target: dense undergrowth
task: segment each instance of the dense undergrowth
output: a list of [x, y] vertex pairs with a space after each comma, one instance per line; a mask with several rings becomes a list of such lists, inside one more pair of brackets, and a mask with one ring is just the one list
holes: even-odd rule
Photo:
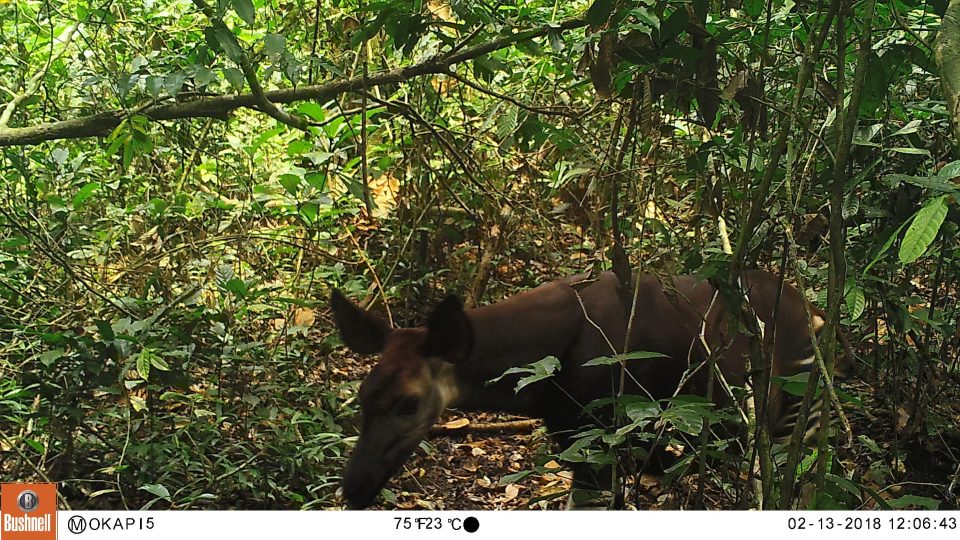
[[[832, 455], [822, 507], [958, 507], [960, 369], [958, 358], [957, 166], [933, 57], [915, 37], [932, 38], [940, 13], [925, 4], [880, 5], [848, 165], [842, 172], [843, 205], [831, 211], [834, 150], [840, 142], [836, 108], [857, 65], [857, 24], [864, 24], [862, 5], [830, 32], [811, 87], [799, 93], [796, 110], [783, 110], [798, 95], [795, 82], [824, 11], [776, 1], [766, 27], [755, 2], [730, 10], [705, 2], [626, 2], [621, 18], [608, 18], [612, 2], [479, 4], [383, 2], [379, 17], [351, 3], [322, 1], [310, 6], [234, 1], [222, 15], [244, 48], [256, 52], [265, 85], [282, 88], [339, 80], [424, 61], [472, 32], [479, 41], [501, 38], [514, 27], [527, 28], [583, 16], [593, 25], [518, 43], [455, 67], [451, 75], [429, 75], [287, 107], [315, 124], [305, 133], [248, 110], [220, 117], [156, 121], [132, 111], [105, 137], [4, 146], [0, 162], [0, 467], [4, 479], [60, 481], [63, 504], [75, 508], [330, 508], [342, 505], [335, 490], [356, 433], [356, 387], [367, 367], [342, 351], [325, 302], [334, 286], [401, 325], [417, 323], [433, 301], [455, 291], [475, 306], [571, 273], [610, 266], [616, 234], [633, 267], [665, 274], [725, 272], [730, 263], [724, 241], [736, 238], [754, 204], [762, 208], [762, 219], [745, 239], [749, 263], [804, 278], [807, 296], [824, 307], [834, 302], [857, 355], [857, 378], [842, 396], [855, 430], [854, 445]], [[33, 0], [0, 3], [0, 48], [2, 89], [19, 88], [35, 73], [43, 91], [16, 102], [2, 129], [165, 99], [174, 102], [244, 88], [231, 43], [198, 10], [184, 2], [90, 4], [73, 0], [62, 13]], [[826, 298], [831, 242], [827, 224], [842, 215], [846, 269], [839, 299]], [[710, 480], [719, 507], [737, 498], [727, 465], [730, 440], [710, 447]], [[667, 474], [668, 491], [688, 489], [697, 468], [689, 450]], [[768, 162], [787, 114], [797, 118], [781, 160]], [[523, 466], [539, 475], [560, 456], [541, 454]], [[760, 200], [756, 195], [769, 166], [773, 188]], [[677, 445], [691, 434], [674, 424]], [[676, 507], [694, 506], [689, 497], [676, 496]], [[497, 471], [519, 482], [516, 467]], [[811, 476], [809, 458], [799, 472]]]

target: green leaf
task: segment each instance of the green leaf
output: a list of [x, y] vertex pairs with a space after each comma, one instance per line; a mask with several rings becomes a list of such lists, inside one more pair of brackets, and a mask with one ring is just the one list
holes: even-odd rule
[[628, 404], [625, 408], [625, 413], [632, 423], [617, 430], [615, 434], [623, 435], [637, 429], [643, 429], [655, 419], [659, 417], [662, 412], [659, 403], [650, 401], [635, 401]]
[[660, 42], [665, 43], [679, 36], [686, 29], [688, 22], [688, 14], [686, 9], [682, 6], [676, 10], [665, 20], [662, 23], [660, 31]]
[[829, 482], [835, 485], [850, 495], [858, 499], [861, 499], [861, 490], [859, 486], [850, 480], [834, 474], [827, 473], [826, 478]]
[[44, 445], [32, 438], [23, 438], [21, 440], [29, 445], [34, 450], [39, 453], [46, 453], [47, 450]]
[[146, 77], [145, 89], [151, 96], [155, 98], [159, 97], [164, 87], [164, 77], [156, 75], [150, 75]]
[[911, 134], [917, 132], [922, 123], [922, 120], [912, 120], [895, 132], [890, 135], [891, 137], [895, 136]]
[[772, 377], [772, 381], [779, 386], [786, 392], [792, 395], [799, 396], [804, 396], [810, 373], [808, 372], [802, 372], [791, 376], [776, 376]]
[[869, 271], [891, 247], [894, 241], [898, 238], [900, 233], [909, 222], [909, 220], [900, 225], [896, 230], [892, 232], [874, 256], [870, 263], [865, 267], [862, 273], [865, 277]]
[[237, 14], [250, 26], [254, 26], [255, 22], [256, 10], [251, 0], [232, 0], [232, 5]]
[[631, 10], [630, 14], [644, 24], [655, 30], [659, 31], [661, 22], [656, 13], [652, 12], [646, 7], [642, 6]]
[[939, 509], [940, 501], [931, 498], [914, 495], [904, 495], [904, 496], [891, 500], [887, 501], [891, 507], [899, 509], [914, 506], [924, 508], [930, 510], [934, 510]]
[[921, 148], [905, 147], [894, 147], [889, 149], [892, 152], [911, 155], [919, 155], [930, 156], [930, 151], [926, 149]]
[[[937, 174], [936, 177], [945, 182], [949, 182], [959, 177], [960, 177], [960, 160], [956, 160], [943, 166]], [[954, 186], [960, 190], [960, 186]]]
[[97, 182], [89, 182], [82, 187], [73, 198], [73, 207], [76, 208], [80, 206], [94, 194], [102, 186]]
[[563, 461], [576, 463], [577, 462], [584, 462], [586, 453], [585, 449], [597, 438], [597, 435], [579, 438], [557, 456]]
[[142, 397], [134, 395], [130, 395], [129, 400], [130, 404], [136, 412], [141, 412], [148, 409], [147, 405], [145, 401]]
[[164, 498], [169, 499], [170, 495], [169, 491], [164, 485], [160, 484], [145, 484], [139, 488], [156, 496]]
[[60, 359], [64, 354], [64, 349], [60, 348], [48, 351], [47, 351], [38, 356], [40, 361], [46, 366], [50, 366], [55, 361]]
[[847, 306], [849, 314], [851, 320], [856, 320], [863, 314], [865, 307], [865, 297], [863, 289], [858, 286], [854, 285], [848, 291], [845, 296], [845, 302]]
[[593, 4], [591, 5], [586, 14], [585, 19], [588, 24], [595, 27], [601, 26], [607, 22], [615, 4], [613, 0], [594, 0]]
[[628, 404], [625, 409], [627, 417], [636, 422], [654, 418], [661, 414], [661, 409], [659, 403], [652, 401], [635, 401]]
[[213, 34], [220, 47], [231, 60], [238, 64], [242, 62], [243, 53], [239, 43], [235, 35], [225, 26], [221, 24], [213, 28]]
[[285, 50], [285, 44], [286, 38], [281, 34], [271, 33], [264, 36], [265, 51], [267, 55], [273, 58], [279, 58]]
[[292, 195], [297, 195], [299, 186], [301, 179], [299, 176], [292, 174], [283, 174], [278, 179], [281, 185]]
[[396, 505], [398, 499], [395, 493], [391, 490], [387, 488], [383, 488], [380, 492], [380, 496], [387, 502], [391, 504]]
[[871, 438], [866, 435], [860, 435], [856, 438], [863, 444], [872, 452], [878, 455], [883, 456], [884, 452], [876, 442]]
[[238, 278], [234, 278], [229, 280], [224, 284], [224, 288], [239, 297], [243, 297], [247, 295], [248, 291], [248, 287], [244, 280]]
[[303, 102], [297, 107], [297, 111], [309, 117], [318, 122], [323, 121], [326, 117], [325, 111], [322, 106], [314, 102]]
[[66, 213], [70, 211], [66, 204], [64, 200], [57, 196], [52, 194], [46, 196], [46, 200], [51, 210], [54, 214], [59, 213]]
[[351, 39], [351, 47], [355, 47], [362, 42], [367, 40], [376, 34], [383, 27], [385, 22], [392, 16], [396, 15], [396, 9], [383, 9], [375, 20], [364, 25], [358, 31], [354, 33]]
[[170, 369], [168, 364], [163, 358], [158, 355], [152, 355], [150, 359], [151, 365], [155, 368], [162, 371], [169, 371]]
[[499, 484], [504, 485], [516, 482], [534, 474], [534, 471], [530, 470], [526, 470], [515, 473], [505, 475], [500, 479]]
[[516, 367], [508, 369], [500, 376], [489, 381], [488, 384], [496, 383], [508, 375], [515, 374], [530, 374], [526, 377], [522, 377], [517, 383], [515, 389], [515, 393], [529, 385], [552, 376], [560, 369], [561, 365], [559, 360], [553, 356], [547, 356], [539, 361], [522, 367]]
[[876, 115], [878, 108], [882, 105], [887, 93], [890, 81], [891, 71], [887, 66], [889, 59], [885, 62], [876, 53], [870, 52], [866, 76], [861, 94], [858, 112], [859, 118], [872, 118]]
[[167, 74], [164, 78], [163, 83], [164, 88], [171, 96], [176, 97], [179, 93], [186, 79], [186, 73], [178, 71]]
[[135, 145], [130, 143], [129, 138], [123, 147], [122, 162], [122, 168], [125, 173], [128, 170], [132, 162], [135, 152]]
[[583, 366], [612, 365], [631, 360], [659, 358], [665, 358], [668, 356], [659, 352], [639, 351], [635, 351], [629, 353], [612, 356], [604, 356], [592, 359], [583, 364]]
[[743, 4], [744, 10], [751, 18], [755, 19], [761, 16], [767, 1], [763, 0], [745, 0]]
[[670, 406], [661, 415], [661, 421], [669, 423], [682, 432], [693, 435], [697, 435], [702, 431], [704, 417], [710, 425], [720, 420], [720, 418], [713, 409], [713, 403], [698, 396], [679, 396], [668, 400]]
[[[325, 192], [327, 188], [327, 176], [323, 171], [310, 173], [305, 176], [305, 180], [316, 189], [322, 192]], [[317, 202], [323, 202], [327, 204], [332, 201], [325, 200]]]
[[312, 142], [301, 139], [297, 139], [290, 142], [287, 146], [286, 152], [288, 156], [296, 156], [314, 149], [315, 147]]
[[672, 425], [682, 432], [692, 435], [696, 435], [700, 433], [702, 429], [702, 416], [696, 411], [692, 409], [683, 407], [685, 408], [671, 408], [664, 412], [662, 416], [662, 420]]
[[235, 90], [242, 90], [245, 85], [245, 79], [241, 70], [234, 67], [227, 67], [223, 69], [223, 75]]
[[151, 358], [153, 355], [150, 349], [145, 348], [137, 354], [136, 363], [136, 368], [141, 377], [145, 380], [149, 378], [151, 363]]
[[929, 177], [916, 176], [899, 174], [891, 174], [884, 177], [885, 181], [894, 186], [900, 183], [907, 183], [927, 189], [937, 193], [960, 193], [960, 187], [949, 179], [941, 178], [940, 175]]
[[948, 194], [930, 201], [918, 210], [905, 234], [899, 252], [899, 258], [902, 264], [909, 264], [915, 261], [924, 254], [937, 235], [947, 214], [948, 206]]
[[115, 334], [113, 330], [112, 326], [108, 321], [97, 319], [95, 319], [94, 322], [100, 334], [102, 341], [113, 341], [115, 338]]
[[268, 130], [256, 137], [251, 145], [251, 149], [255, 151], [266, 142], [287, 130], [285, 126], [278, 126], [269, 130]]

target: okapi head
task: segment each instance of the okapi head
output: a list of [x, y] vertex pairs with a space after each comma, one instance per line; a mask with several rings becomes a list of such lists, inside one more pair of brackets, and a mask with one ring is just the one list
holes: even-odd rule
[[448, 297], [433, 310], [425, 327], [393, 329], [382, 319], [363, 310], [349, 301], [338, 291], [334, 290], [331, 299], [334, 318], [342, 339], [349, 348], [360, 354], [380, 354], [380, 359], [360, 386], [359, 397], [362, 419], [360, 436], [343, 476], [343, 490], [350, 508], [364, 508], [373, 502], [384, 485], [415, 449], [448, 404], [457, 396], [452, 364], [464, 361], [471, 352], [473, 335], [471, 326], [460, 301], [454, 296]]

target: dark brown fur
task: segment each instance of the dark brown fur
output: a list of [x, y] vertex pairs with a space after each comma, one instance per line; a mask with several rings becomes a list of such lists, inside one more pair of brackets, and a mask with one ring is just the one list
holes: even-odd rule
[[[582, 275], [551, 282], [488, 306], [465, 311], [452, 296], [437, 307], [424, 328], [392, 330], [335, 292], [332, 299], [335, 318], [346, 344], [359, 352], [381, 352], [380, 360], [361, 386], [360, 401], [364, 417], [360, 439], [344, 475], [344, 494], [352, 507], [364, 507], [371, 503], [387, 480], [411, 453], [447, 405], [466, 410], [510, 412], [543, 419], [562, 445], [566, 443], [566, 434], [582, 425], [581, 406], [614, 393], [620, 366], [582, 366], [585, 362], [623, 348], [628, 316], [618, 295], [619, 281], [609, 271], [586, 285]], [[692, 276], [676, 276], [668, 293], [655, 275], [640, 276], [637, 309], [627, 350], [661, 352], [668, 357], [630, 361], [626, 392], [662, 399], [675, 395], [682, 376], [709, 356], [699, 340], [702, 331], [710, 349], [723, 352], [717, 361], [729, 385], [744, 385], [744, 359], [750, 343], [744, 334], [730, 335], [730, 318], [722, 300], [709, 283]], [[773, 375], [789, 375], [809, 369], [813, 352], [803, 295], [785, 283], [778, 310], [775, 304], [780, 278], [762, 271], [750, 271], [743, 275], [744, 288], [756, 315], [764, 324], [766, 335], [773, 335]], [[540, 381], [515, 394], [516, 376], [487, 384], [510, 368], [530, 364], [549, 356], [556, 356], [563, 365], [552, 381]], [[775, 386], [769, 400], [770, 425], [775, 436], [792, 428], [793, 423], [784, 419], [788, 401]], [[680, 392], [705, 394], [706, 369], [701, 369]], [[823, 312], [811, 306], [813, 314], [823, 320]], [[580, 482], [586, 470], [575, 471]]]

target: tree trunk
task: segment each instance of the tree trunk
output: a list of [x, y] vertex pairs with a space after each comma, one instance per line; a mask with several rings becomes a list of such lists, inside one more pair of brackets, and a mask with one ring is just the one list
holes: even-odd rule
[[950, 121], [952, 125], [954, 148], [960, 146], [960, 0], [951, 0], [944, 15], [941, 28], [936, 38], [934, 48], [935, 58], [940, 72], [942, 89], [946, 100]]

